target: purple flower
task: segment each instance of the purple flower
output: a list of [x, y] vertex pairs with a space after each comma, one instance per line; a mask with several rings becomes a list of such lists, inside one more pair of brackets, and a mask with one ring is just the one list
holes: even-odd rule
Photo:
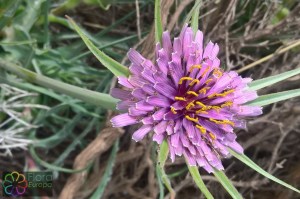
[[219, 45], [209, 42], [203, 49], [203, 33], [198, 30], [195, 37], [191, 28], [186, 25], [178, 37], [172, 42], [168, 32], [164, 32], [162, 38], [162, 44], [156, 44], [156, 63], [154, 64], [131, 48], [128, 54], [131, 64], [130, 68], [131, 74], [130, 78], [119, 77], [118, 81], [125, 89], [113, 88], [112, 96], [122, 100], [117, 104], [117, 109], [127, 112], [112, 118], [111, 122], [114, 127], [121, 127], [141, 123], [142, 125], [133, 135], [134, 141], [141, 141], [150, 131], [154, 140], [160, 145], [165, 138], [169, 145], [171, 161], [174, 161], [176, 155], [180, 156], [184, 155], [188, 161], [190, 165], [203, 167], [207, 172], [212, 172], [214, 167], [220, 171], [223, 167], [220, 159], [229, 155], [228, 147], [239, 153], [243, 153], [243, 149], [236, 141], [236, 135], [232, 129], [237, 128], [246, 128], [244, 117], [249, 116], [256, 116], [262, 114], [262, 108], [257, 106], [248, 106], [243, 104], [258, 97], [256, 92], [247, 90], [247, 84], [253, 80], [249, 78], [243, 78], [233, 71], [225, 72], [220, 69], [220, 61], [217, 57]]

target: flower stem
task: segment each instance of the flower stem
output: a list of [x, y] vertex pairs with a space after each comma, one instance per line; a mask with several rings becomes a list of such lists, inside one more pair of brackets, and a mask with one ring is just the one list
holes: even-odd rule
[[2, 68], [13, 73], [29, 82], [34, 83], [53, 90], [70, 96], [81, 100], [88, 103], [95, 105], [100, 106], [107, 109], [115, 109], [116, 104], [118, 100], [114, 98], [107, 94], [97, 92], [82, 88], [65, 83], [61, 82], [45, 76], [37, 74], [22, 67], [16, 65], [12, 63], [6, 61], [0, 58], [0, 68]]

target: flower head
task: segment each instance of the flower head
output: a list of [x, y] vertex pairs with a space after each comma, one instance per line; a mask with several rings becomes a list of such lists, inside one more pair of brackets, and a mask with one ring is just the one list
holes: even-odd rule
[[154, 64], [131, 48], [127, 55], [132, 63], [130, 67], [131, 74], [130, 78], [118, 77], [119, 83], [125, 87], [124, 89], [113, 88], [112, 96], [122, 100], [117, 104], [117, 109], [127, 112], [112, 118], [111, 122], [114, 127], [121, 127], [139, 123], [143, 124], [133, 135], [134, 141], [141, 141], [149, 132], [154, 131], [152, 135], [154, 141], [160, 145], [165, 138], [168, 142], [171, 160], [174, 161], [176, 155], [180, 156], [184, 155], [190, 165], [203, 167], [207, 172], [212, 172], [214, 167], [219, 170], [223, 169], [220, 158], [229, 156], [228, 147], [239, 153], [243, 153], [243, 149], [236, 141], [236, 136], [232, 129], [237, 128], [245, 128], [244, 117], [260, 115], [262, 111], [261, 107], [242, 105], [247, 102], [257, 98], [256, 92], [247, 90], [247, 84], [253, 80], [249, 78], [243, 78], [233, 71], [225, 72], [220, 68], [220, 61], [217, 57], [219, 45], [209, 42], [203, 49], [203, 33], [198, 30], [195, 37], [191, 28], [186, 25], [178, 37], [172, 42], [168, 32], [163, 32], [162, 43], [156, 45], [156, 63]]

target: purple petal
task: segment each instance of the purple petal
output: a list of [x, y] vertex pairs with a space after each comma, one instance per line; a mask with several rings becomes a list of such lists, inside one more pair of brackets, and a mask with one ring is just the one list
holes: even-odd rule
[[164, 117], [164, 116], [168, 110], [168, 108], [162, 108], [160, 109], [153, 114], [152, 116], [155, 121], [159, 121], [163, 119]]
[[153, 87], [153, 85], [149, 84], [145, 84], [141, 87], [143, 90], [144, 91], [148, 94], [150, 95], [154, 95], [156, 91], [155, 90]]
[[130, 108], [130, 107], [135, 105], [136, 102], [131, 100], [124, 100], [126, 101], [121, 101], [117, 103], [117, 110], [126, 110]]
[[138, 120], [137, 119], [133, 117], [128, 115], [128, 113], [123, 113], [125, 114], [121, 114], [114, 117], [110, 120], [112, 124], [113, 127], [122, 127], [138, 123]]
[[214, 45], [210, 40], [209, 42], [205, 48], [203, 55], [203, 58], [209, 58], [210, 55], [214, 46]]
[[216, 57], [219, 51], [219, 47], [218, 44], [215, 44], [213, 47], [213, 48], [209, 57], [211, 60], [214, 60]]
[[196, 166], [197, 165], [194, 157], [189, 151], [185, 150], [184, 153], [185, 156], [190, 166]]
[[154, 133], [153, 137], [153, 141], [155, 141], [159, 144], [162, 144], [163, 141], [165, 136], [162, 134], [158, 134]]
[[128, 111], [128, 114], [131, 116], [142, 116], [147, 114], [148, 112], [147, 111], [139, 110], [134, 107], [130, 107]]
[[162, 37], [162, 41], [163, 47], [166, 51], [168, 55], [169, 59], [171, 55], [172, 45], [170, 35], [168, 31], [164, 31], [166, 32], [163, 32]]
[[157, 134], [161, 134], [165, 132], [167, 127], [167, 121], [162, 121], [154, 127], [154, 132]]
[[120, 76], [119, 78], [118, 76], [118, 83], [126, 87], [131, 89], [134, 88], [132, 84], [130, 83], [126, 77], [124, 77]]
[[139, 66], [140, 65], [145, 61], [145, 59], [140, 53], [133, 49], [131, 47], [129, 51], [127, 54], [128, 57], [131, 62]]
[[182, 43], [180, 38], [174, 38], [173, 49], [174, 53], [175, 51], [180, 58], [182, 54]]
[[153, 124], [154, 122], [153, 118], [151, 117], [153, 116], [149, 116], [144, 118], [143, 117], [142, 122], [144, 125], [149, 124]]
[[145, 68], [140, 74], [141, 74], [143, 78], [152, 83], [156, 82], [155, 81], [154, 77], [153, 76], [153, 71], [150, 70]]
[[147, 96], [145, 92], [140, 88], [137, 88], [135, 89], [131, 92], [132, 96], [133, 96], [138, 99], [145, 99]]
[[143, 139], [145, 136], [146, 135], [151, 131], [152, 127], [151, 125], [143, 125], [143, 126], [133, 133], [132, 139], [136, 141], [137, 142]]
[[130, 72], [135, 75], [139, 75], [143, 70], [143, 68], [139, 65], [133, 64], [133, 62], [129, 68]]
[[145, 111], [153, 111], [155, 107], [152, 105], [148, 103], [143, 100], [141, 101], [140, 101], [136, 103], [135, 104], [136, 109], [142, 110]]
[[176, 148], [178, 147], [180, 143], [179, 142], [179, 136], [180, 136], [178, 132], [171, 135], [171, 145]]
[[157, 60], [157, 64], [161, 72], [165, 75], [169, 74], [168, 73], [168, 62], [169, 60], [167, 56], [167, 52], [163, 49], [161, 49], [160, 51], [159, 49], [158, 55], [159, 53], [159, 58]]
[[155, 83], [154, 88], [161, 94], [171, 99], [174, 99], [174, 97], [177, 92], [172, 86], [161, 83]]
[[236, 152], [242, 154], [243, 153], [243, 149], [242, 146], [235, 141], [228, 143], [228, 147], [229, 147]]
[[130, 92], [131, 91], [127, 91], [122, 89], [117, 88], [113, 88], [111, 91], [111, 96], [115, 98], [117, 98], [123, 100], [129, 99], [133, 97], [132, 96]]
[[150, 96], [149, 98], [148, 96], [146, 102], [152, 105], [160, 107], [169, 107], [170, 105], [170, 100], [169, 100], [166, 98], [162, 96]]

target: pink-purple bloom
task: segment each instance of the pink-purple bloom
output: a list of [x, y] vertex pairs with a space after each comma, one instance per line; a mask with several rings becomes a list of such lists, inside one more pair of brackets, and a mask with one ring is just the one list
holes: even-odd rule
[[191, 28], [186, 25], [181, 32], [180, 36], [171, 41], [170, 35], [167, 31], [162, 34], [162, 43], [156, 44], [156, 63], [154, 64], [131, 48], [127, 55], [131, 63], [130, 70], [131, 74], [129, 78], [123, 77], [118, 77], [118, 81], [124, 88], [113, 88], [112, 96], [122, 100], [117, 104], [117, 109], [126, 112], [112, 118], [111, 122], [114, 127], [121, 127], [141, 123], [142, 125], [133, 135], [134, 141], [140, 141], [151, 132], [153, 140], [160, 144], [166, 139], [169, 146], [171, 160], [174, 161], [176, 156], [184, 155], [190, 165], [203, 167], [207, 172], [213, 172], [213, 168], [220, 170], [223, 168], [220, 158], [229, 156], [229, 148], [239, 153], [243, 153], [243, 148], [237, 143], [234, 128], [246, 128], [245, 117], [261, 115], [262, 107], [243, 105], [247, 102], [257, 98], [257, 92], [247, 90], [247, 84], [253, 80], [249, 78], [243, 78], [233, 71], [225, 72], [220, 69], [220, 61], [217, 57], [219, 45], [210, 42], [203, 48], [203, 33], [198, 30], [195, 37]]

